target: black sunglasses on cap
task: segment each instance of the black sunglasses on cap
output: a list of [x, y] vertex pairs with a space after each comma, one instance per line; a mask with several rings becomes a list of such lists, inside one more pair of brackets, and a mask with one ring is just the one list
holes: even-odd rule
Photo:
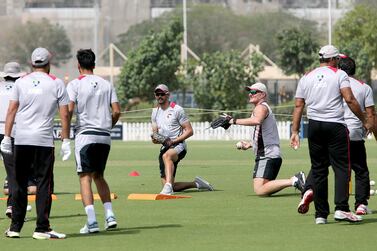
[[155, 93], [156, 98], [157, 97], [161, 96], [165, 96], [166, 94], [167, 93], [157, 92], [159, 93]]
[[251, 90], [249, 90], [249, 94], [254, 95], [261, 92], [261, 91], [253, 89]]

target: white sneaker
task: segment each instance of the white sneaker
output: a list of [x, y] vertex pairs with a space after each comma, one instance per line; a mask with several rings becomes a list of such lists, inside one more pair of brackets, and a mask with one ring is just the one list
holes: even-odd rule
[[171, 184], [169, 183], [165, 183], [165, 184], [161, 192], [159, 193], [162, 194], [166, 195], [170, 195], [174, 194], [174, 192]]
[[325, 218], [319, 217], [315, 219], [315, 223], [318, 224], [327, 224], [327, 219]]
[[367, 205], [361, 204], [357, 207], [356, 212], [356, 214], [359, 215], [363, 215], [372, 214], [372, 210], [371, 210], [366, 206]]
[[298, 213], [302, 214], [306, 214], [308, 212], [310, 204], [313, 200], [313, 196], [314, 194], [312, 189], [308, 189], [304, 194], [301, 201], [300, 202], [298, 206]]
[[114, 216], [110, 216], [106, 218], [105, 223], [105, 230], [115, 229], [117, 227], [117, 223], [115, 218]]
[[5, 236], [9, 238], [20, 238], [20, 232], [10, 231], [8, 228], [5, 232]]
[[27, 205], [26, 211], [29, 212], [32, 210], [32, 206], [31, 205]]
[[80, 234], [84, 234], [95, 233], [99, 232], [99, 227], [97, 221], [94, 222], [90, 224], [87, 222], [84, 226], [84, 227], [80, 229]]
[[199, 176], [197, 176], [196, 178], [195, 176], [194, 182], [198, 185], [198, 189], [208, 190], [209, 191], [214, 191], [214, 189], [212, 185], [207, 181], [206, 180]]
[[44, 232], [34, 232], [32, 237], [35, 239], [39, 240], [56, 239], [62, 239], [66, 238], [66, 235], [62, 233], [59, 233], [55, 231], [51, 230], [52, 231]]
[[354, 214], [351, 212], [347, 212], [340, 210], [336, 210], [334, 214], [334, 219], [337, 221], [347, 221], [352, 223], [354, 222], [358, 222], [362, 221], [362, 217]]

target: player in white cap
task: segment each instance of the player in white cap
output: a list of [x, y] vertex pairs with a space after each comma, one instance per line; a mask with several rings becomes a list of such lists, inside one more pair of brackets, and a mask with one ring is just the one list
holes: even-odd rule
[[246, 86], [246, 90], [248, 91], [249, 103], [255, 106], [250, 117], [248, 118], [233, 118], [230, 120], [230, 124], [246, 126], [252, 126], [251, 142], [241, 141], [241, 147], [237, 147], [238, 149], [245, 150], [252, 148], [255, 155], [255, 164], [253, 172], [253, 188], [255, 193], [260, 196], [268, 196], [288, 187], [294, 187], [302, 191], [305, 180], [305, 176], [303, 172], [300, 172], [288, 179], [276, 179], [282, 163], [280, 148], [280, 141], [275, 117], [267, 101], [268, 94], [266, 86], [262, 83], [258, 82], [250, 86]]
[[352, 111], [362, 122], [362, 124], [368, 129], [372, 127], [365, 119], [359, 105], [352, 92], [348, 76], [345, 72], [337, 68], [339, 57], [338, 49], [331, 45], [328, 45], [321, 48], [319, 52], [320, 67], [319, 67], [308, 73], [300, 79], [296, 92], [295, 107], [293, 114], [293, 118], [291, 142], [291, 146], [296, 148], [299, 147], [299, 129], [301, 119], [305, 104], [307, 108], [307, 116], [309, 120], [308, 131], [308, 136], [309, 150], [311, 161], [311, 170], [313, 178], [314, 201], [316, 210], [315, 217], [316, 224], [326, 224], [328, 215], [330, 213], [328, 201], [328, 166], [332, 165], [335, 175], [335, 209], [334, 220], [341, 221], [357, 222], [362, 220], [362, 218], [350, 212], [348, 201], [349, 197], [348, 183], [350, 170], [349, 147], [349, 142], [348, 131], [344, 119], [343, 99]]
[[105, 230], [117, 228], [117, 224], [113, 210], [112, 205], [109, 186], [104, 177], [104, 173], [110, 149], [111, 141], [110, 131], [117, 122], [120, 116], [120, 107], [114, 86], [109, 82], [102, 78], [93, 74], [93, 70], [95, 66], [95, 53], [90, 49], [82, 49], [77, 52], [78, 68], [80, 76], [68, 84], [67, 89], [70, 99], [69, 109], [70, 115], [76, 113], [75, 140], [75, 154], [77, 171], [80, 181], [80, 189], [83, 203], [87, 217], [86, 224], [80, 230], [80, 234], [85, 234], [98, 232], [99, 228], [95, 213], [94, 207], [93, 192], [91, 186], [93, 180], [96, 185], [97, 189], [104, 207], [105, 217]]
[[[193, 130], [191, 124], [182, 107], [169, 100], [170, 94], [168, 87], [163, 84], [159, 84], [154, 91], [155, 97], [158, 103], [157, 107], [153, 109], [151, 117], [152, 125], [152, 131], [157, 132], [162, 135], [170, 138], [170, 145], [161, 147], [159, 157], [160, 175], [163, 186], [163, 188], [160, 194], [171, 195], [176, 192], [192, 188], [197, 188], [203, 190], [213, 191], [212, 185], [198, 175], [193, 182], [175, 182], [175, 176], [178, 164], [185, 156], [187, 151], [187, 146], [185, 140], [193, 135]], [[158, 143], [153, 140], [152, 140], [153, 143]]]
[[[68, 98], [63, 81], [50, 74], [50, 53], [44, 48], [36, 48], [33, 52], [31, 57], [33, 72], [19, 79], [15, 82], [9, 104], [5, 125], [5, 136], [1, 143], [1, 151], [4, 153], [14, 153], [16, 180], [12, 194], [13, 200], [12, 221], [10, 227], [5, 233], [7, 237], [16, 238], [20, 237], [20, 232], [23, 227], [27, 205], [27, 194], [28, 178], [32, 169], [38, 179], [37, 186], [36, 202], [37, 216], [36, 227], [32, 238], [37, 239], [65, 238], [65, 234], [57, 233], [51, 229], [49, 219], [52, 201], [51, 197], [53, 188], [52, 184], [53, 180], [54, 153], [53, 130], [54, 119], [57, 109], [59, 111], [62, 127], [61, 135], [63, 142], [61, 150], [64, 160], [68, 159], [70, 154], [69, 137], [69, 127]], [[15, 121], [16, 132], [14, 146], [13, 150], [10, 137]]]

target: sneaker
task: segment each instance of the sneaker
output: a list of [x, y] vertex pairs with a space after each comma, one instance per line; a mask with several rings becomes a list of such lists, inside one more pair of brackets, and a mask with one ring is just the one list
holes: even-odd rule
[[95, 233], [99, 232], [99, 227], [97, 221], [94, 222], [90, 224], [87, 222], [84, 226], [84, 227], [80, 229], [80, 234], [84, 234]]
[[26, 211], [29, 212], [32, 210], [32, 206], [31, 205], [27, 205]]
[[12, 206], [8, 206], [5, 212], [5, 214], [8, 218], [12, 218]]
[[10, 231], [10, 229], [7, 229], [5, 232], [5, 236], [9, 238], [20, 238], [20, 232]]
[[315, 219], [315, 223], [318, 224], [327, 224], [327, 219], [326, 218], [318, 217]]
[[297, 178], [297, 179], [294, 184], [294, 187], [301, 191], [302, 193], [305, 189], [305, 184], [306, 178], [304, 172], [301, 171], [293, 176]]
[[57, 231], [49, 230], [51, 231], [43, 232], [34, 232], [32, 236], [33, 239], [41, 240], [54, 239], [62, 239], [66, 238], [66, 235], [61, 233], [55, 232]]
[[361, 204], [357, 207], [356, 212], [356, 214], [359, 215], [363, 215], [372, 214], [372, 210], [371, 210], [366, 206], [367, 205]]
[[174, 192], [171, 184], [169, 183], [165, 183], [165, 184], [161, 192], [159, 193], [161, 194], [168, 195], [172, 195]]
[[214, 191], [214, 189], [212, 185], [207, 181], [201, 177], [200, 176], [196, 176], [198, 177], [195, 177], [194, 182], [198, 185], [198, 189], [206, 190], [210, 191]]
[[362, 221], [362, 217], [354, 214], [351, 212], [347, 212], [339, 210], [336, 210], [334, 214], [334, 219], [337, 221], [343, 221], [354, 222], [358, 222]]
[[310, 203], [313, 201], [313, 191], [312, 189], [308, 189], [304, 194], [301, 201], [300, 202], [298, 206], [298, 213], [302, 214], [306, 214], [308, 212]]
[[114, 229], [117, 227], [117, 223], [115, 218], [114, 216], [110, 216], [106, 218], [105, 223], [105, 230]]

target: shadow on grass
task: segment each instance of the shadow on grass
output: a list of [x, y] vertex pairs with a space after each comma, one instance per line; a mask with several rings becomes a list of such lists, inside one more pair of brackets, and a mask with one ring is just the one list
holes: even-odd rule
[[141, 230], [153, 229], [157, 229], [170, 228], [182, 227], [182, 225], [178, 224], [167, 224], [167, 225], [147, 226], [136, 227], [128, 228], [119, 228], [109, 231], [101, 231], [97, 233], [89, 234], [78, 234], [80, 233], [67, 234], [67, 238], [90, 237], [100, 237], [108, 235], [119, 235], [132, 234], [136, 234], [140, 233]]
[[298, 193], [279, 193], [281, 194], [277, 193], [279, 194], [274, 194], [266, 196], [259, 196], [255, 194], [248, 195], [246, 196], [251, 197], [267, 198], [271, 198], [288, 197], [297, 197], [298, 199], [298, 203], [300, 199], [300, 194]]
[[[85, 217], [88, 215], [84, 214], [76, 214], [72, 215], [64, 215], [50, 216], [49, 219], [53, 219], [68, 218], [81, 217]], [[25, 219], [25, 223], [27, 221], [35, 221], [36, 219], [36, 217], [26, 217]]]

